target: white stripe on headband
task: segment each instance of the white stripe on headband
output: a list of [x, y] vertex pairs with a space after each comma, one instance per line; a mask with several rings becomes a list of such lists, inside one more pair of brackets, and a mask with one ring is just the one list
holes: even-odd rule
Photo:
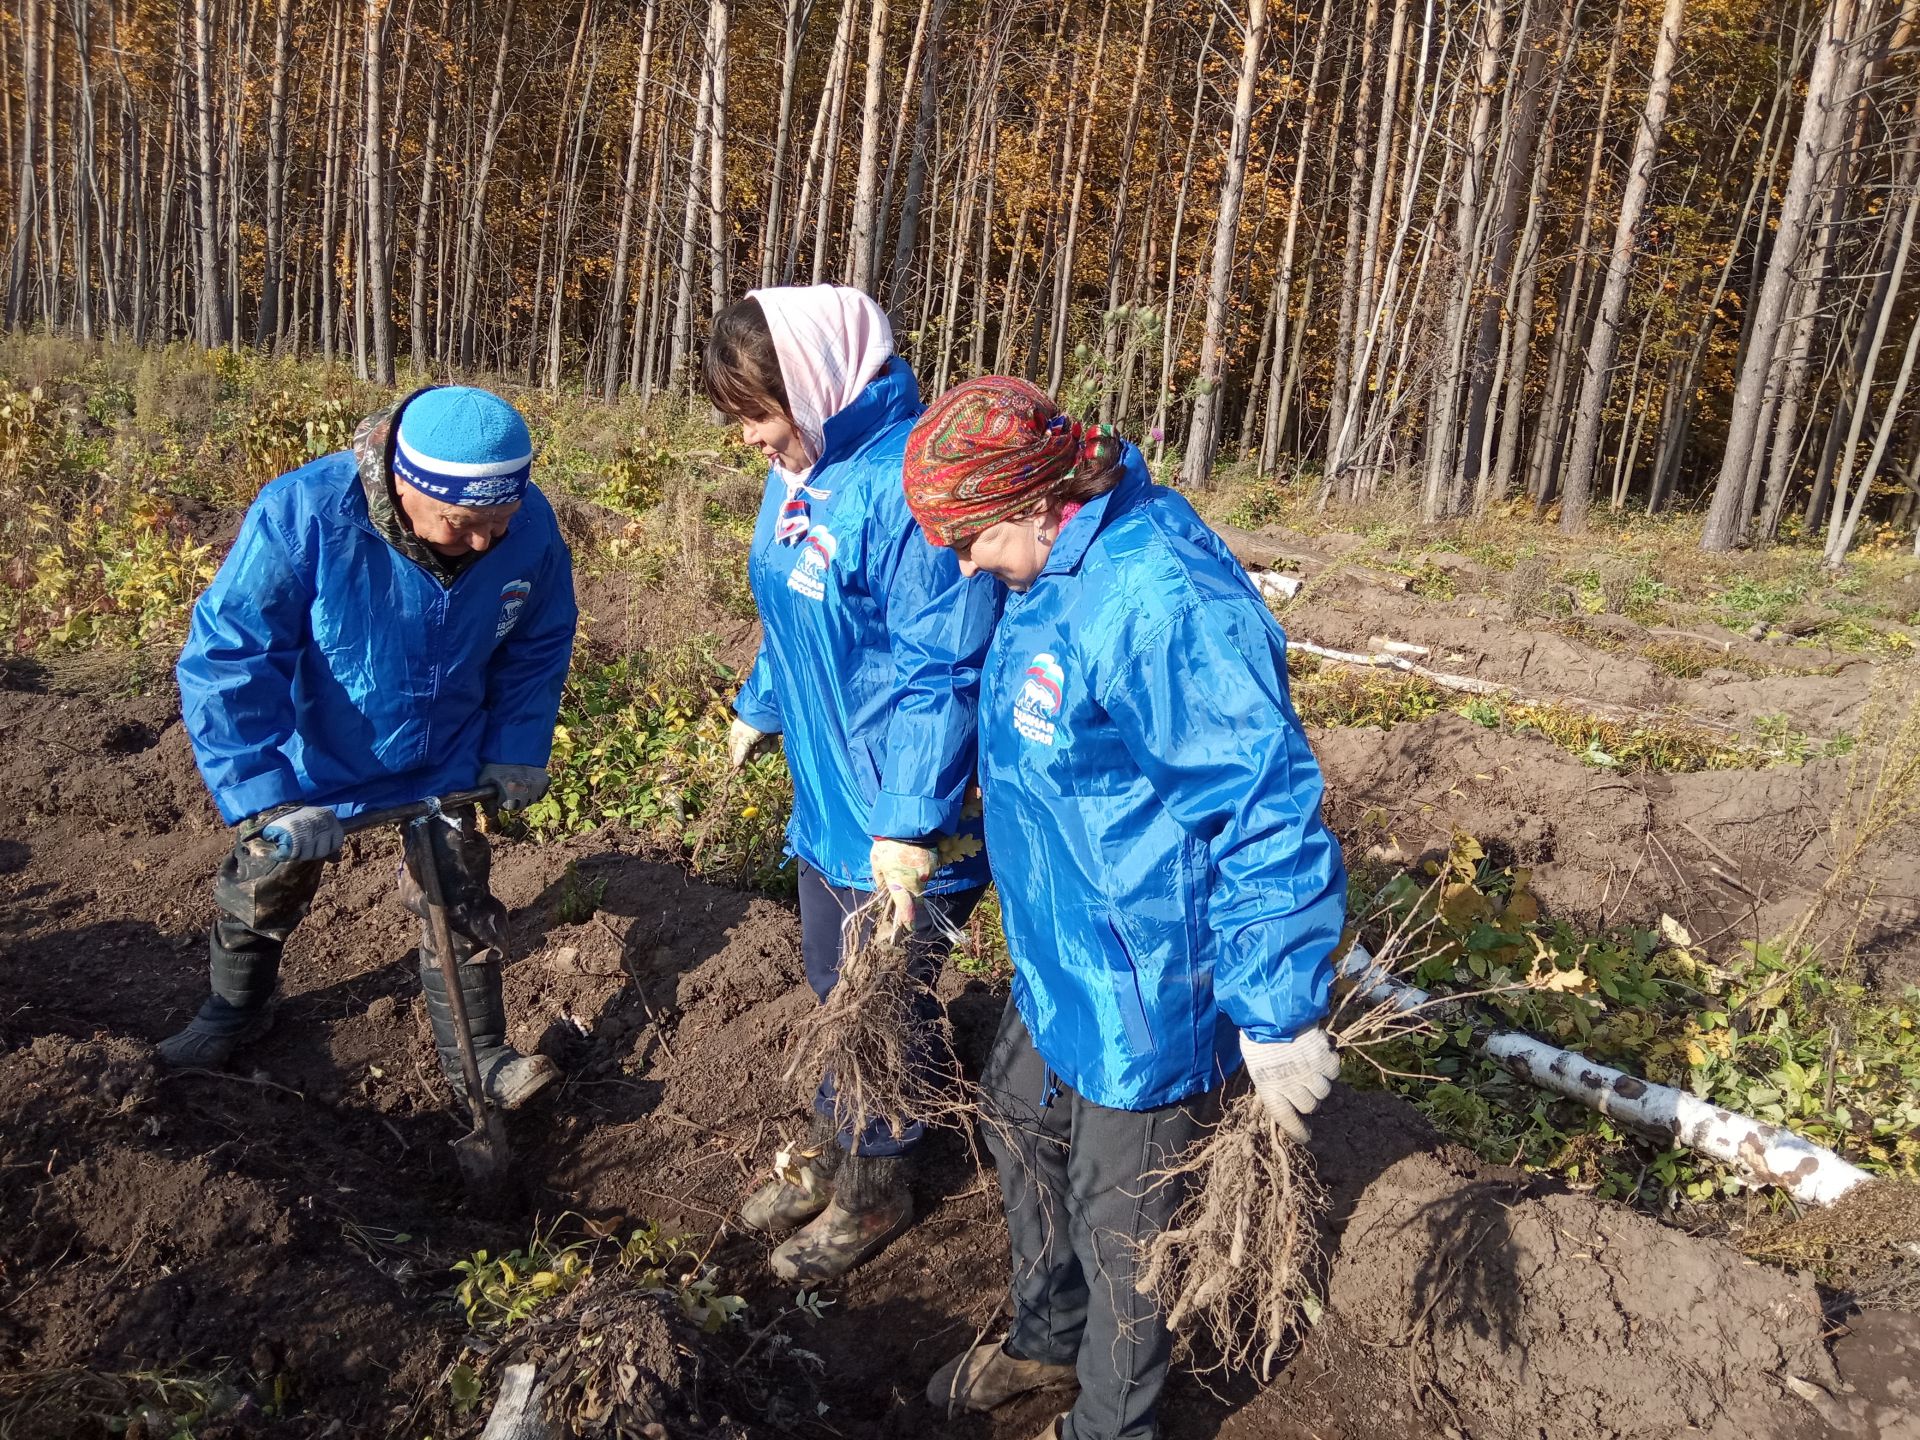
[[451, 478], [481, 478], [509, 475], [529, 466], [533, 458], [531, 450], [517, 459], [488, 462], [455, 462], [427, 456], [408, 444], [402, 433], [396, 436], [396, 448], [415, 466], [430, 473]]

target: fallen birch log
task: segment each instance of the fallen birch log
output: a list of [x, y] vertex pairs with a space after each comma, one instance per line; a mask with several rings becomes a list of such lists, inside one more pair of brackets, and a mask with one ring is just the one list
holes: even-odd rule
[[[1832, 1151], [1804, 1139], [1787, 1128], [1727, 1110], [1677, 1088], [1646, 1081], [1516, 1031], [1475, 1027], [1472, 1046], [1521, 1079], [1580, 1103], [1652, 1139], [1678, 1145], [1728, 1165], [1745, 1185], [1779, 1187], [1801, 1204], [1829, 1206], [1873, 1177]], [[1385, 974], [1364, 949], [1356, 945], [1339, 964], [1339, 972], [1371, 1002], [1390, 1001], [1403, 1012], [1445, 1004], [1443, 999]]]
[[1628, 723], [1675, 719], [1695, 728], [1738, 737], [1738, 727], [1692, 715], [1668, 716], [1656, 710], [1592, 700], [1572, 695], [1547, 697], [1527, 696], [1500, 682], [1439, 671], [1408, 658], [1407, 651], [1426, 652], [1426, 647], [1374, 637], [1383, 648], [1373, 653], [1338, 650], [1288, 633], [1288, 647], [1333, 663], [1372, 668], [1392, 668], [1428, 681], [1440, 688], [1477, 695], [1500, 696], [1521, 704], [1565, 706], [1605, 720]]
[[545, 1418], [541, 1403], [546, 1386], [532, 1363], [520, 1363], [506, 1367], [498, 1397], [479, 1440], [557, 1440], [557, 1426]]
[[1338, 663], [1377, 668], [1394, 668], [1420, 677], [1442, 688], [1483, 695], [1511, 693], [1508, 687], [1492, 681], [1441, 672], [1420, 664], [1404, 655], [1386, 649], [1372, 654], [1337, 650], [1289, 635], [1287, 644], [1293, 649]]

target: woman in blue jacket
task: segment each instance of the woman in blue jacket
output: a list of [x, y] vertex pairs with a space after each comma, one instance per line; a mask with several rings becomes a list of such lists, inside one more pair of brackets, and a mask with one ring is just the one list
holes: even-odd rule
[[983, 1079], [1013, 1252], [1012, 1331], [952, 1360], [928, 1385], [933, 1404], [981, 1410], [1078, 1374], [1079, 1399], [1046, 1433], [1068, 1440], [1143, 1440], [1151, 1435], [1171, 1344], [1160, 1315], [1134, 1288], [1135, 1248], [1167, 1221], [1182, 1195], [1147, 1178], [1199, 1139], [1216, 1114], [1219, 1088], [1242, 1062], [1271, 1117], [1297, 1137], [1338, 1069], [1322, 1025], [1345, 906], [1342, 854], [1319, 814], [1323, 782], [1287, 693], [1284, 636], [1240, 567], [1182, 497], [1152, 483], [1137, 449], [1096, 428], [1076, 425], [1026, 382], [990, 377], [949, 391], [913, 429], [903, 471], [908, 500], [933, 546], [954, 551], [963, 572], [993, 574], [1011, 591], [985, 664], [980, 705], [980, 752], [987, 839], [1015, 970], [1012, 997]]
[[[921, 400], [912, 370], [894, 351], [887, 318], [867, 295], [848, 287], [823, 285], [756, 290], [718, 315], [703, 367], [709, 397], [768, 459], [771, 471], [750, 555], [749, 576], [764, 631], [759, 656], [736, 701], [729, 751], [736, 768], [770, 744], [783, 743], [795, 790], [787, 851], [798, 859], [803, 952], [809, 984], [823, 1001], [838, 976], [843, 921], [878, 889], [892, 895], [892, 924], [905, 932], [909, 967], [930, 985], [987, 879], [976, 822], [962, 815], [975, 772], [975, 727], [979, 669], [997, 612], [998, 586], [964, 578], [954, 558], [921, 542], [900, 486], [901, 455]], [[783, 1166], [742, 1208], [742, 1222], [769, 1235], [793, 1234], [773, 1253], [773, 1269], [785, 1280], [816, 1284], [856, 1267], [910, 1223], [912, 1206], [903, 1171], [922, 1127], [896, 1134], [882, 1121], [839, 1135], [832, 1122], [832, 1076], [824, 1076], [817, 1094], [812, 1134], [797, 1163]]]

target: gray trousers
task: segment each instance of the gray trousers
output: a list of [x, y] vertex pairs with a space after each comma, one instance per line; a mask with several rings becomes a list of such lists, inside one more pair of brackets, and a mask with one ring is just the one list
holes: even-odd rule
[[1077, 1366], [1081, 1393], [1060, 1429], [1061, 1440], [1150, 1440], [1171, 1354], [1171, 1338], [1154, 1303], [1134, 1290], [1136, 1248], [1168, 1222], [1186, 1192], [1174, 1184], [1150, 1184], [1146, 1178], [1208, 1133], [1219, 1112], [1217, 1090], [1157, 1110], [1125, 1111], [1093, 1104], [1067, 1086], [1039, 1054], [1016, 1007], [1009, 1002], [982, 1080], [988, 1144], [998, 1168], [1011, 1245], [1013, 1322], [1006, 1348], [1026, 1359]]

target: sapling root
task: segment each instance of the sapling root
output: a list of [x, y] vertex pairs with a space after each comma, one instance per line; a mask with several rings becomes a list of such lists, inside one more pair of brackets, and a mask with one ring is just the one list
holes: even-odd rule
[[1151, 1183], [1183, 1186], [1189, 1191], [1169, 1225], [1145, 1243], [1137, 1288], [1157, 1300], [1171, 1330], [1199, 1333], [1223, 1369], [1257, 1369], [1264, 1379], [1296, 1323], [1308, 1295], [1319, 1252], [1318, 1220], [1326, 1201], [1308, 1153], [1270, 1121], [1256, 1096], [1248, 1090], [1229, 1101], [1213, 1134], [1169, 1166], [1148, 1177]]
[[897, 1139], [916, 1124], [958, 1123], [978, 1113], [978, 1103], [952, 1055], [951, 1030], [942, 1008], [929, 1004], [927, 986], [909, 973], [904, 941], [889, 940], [882, 932], [892, 905], [883, 892], [848, 915], [842, 930], [842, 959], [838, 980], [824, 1001], [800, 1023], [783, 1078], [810, 1104], [821, 1075], [833, 1077], [833, 1119], [841, 1132], [857, 1134], [874, 1121], [882, 1122]]

